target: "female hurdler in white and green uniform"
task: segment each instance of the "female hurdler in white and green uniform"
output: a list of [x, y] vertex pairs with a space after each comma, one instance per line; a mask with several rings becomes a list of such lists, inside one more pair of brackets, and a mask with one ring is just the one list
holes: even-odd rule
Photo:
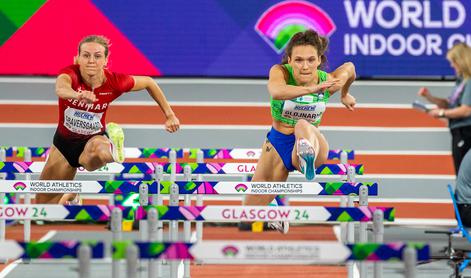
[[[317, 128], [326, 109], [326, 104], [330, 96], [341, 89], [341, 102], [352, 111], [356, 102], [354, 97], [348, 93], [349, 88], [355, 78], [355, 69], [353, 63], [345, 63], [330, 74], [318, 69], [326, 62], [325, 53], [328, 43], [327, 39], [319, 36], [316, 32], [309, 30], [294, 35], [286, 48], [282, 63], [272, 66], [269, 75], [268, 88], [271, 98], [271, 111], [273, 119], [273, 125], [262, 148], [262, 153], [257, 165], [252, 181], [286, 181], [290, 172], [296, 169], [304, 173], [308, 180], [312, 180], [315, 175], [315, 168], [324, 163], [327, 159], [329, 147], [325, 138]], [[276, 195], [248, 195], [245, 200], [244, 205], [267, 205], [274, 199]], [[285, 233], [289, 230], [287, 223], [275, 223], [270, 224], [275, 228]]]

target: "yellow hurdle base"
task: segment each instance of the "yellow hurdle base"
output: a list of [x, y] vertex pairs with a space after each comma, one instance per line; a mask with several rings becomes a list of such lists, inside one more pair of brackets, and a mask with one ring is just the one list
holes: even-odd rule
[[264, 231], [264, 222], [256, 221], [258, 222], [253, 222], [252, 225], [252, 232], [256, 232], [259, 233]]

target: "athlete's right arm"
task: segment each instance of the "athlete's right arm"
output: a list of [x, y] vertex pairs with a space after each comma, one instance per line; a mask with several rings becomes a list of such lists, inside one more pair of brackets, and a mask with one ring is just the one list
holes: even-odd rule
[[56, 82], [56, 93], [59, 98], [66, 99], [76, 99], [82, 102], [88, 103], [92, 103], [96, 101], [96, 97], [93, 92], [87, 91], [83, 91], [77, 92], [73, 90], [71, 85], [72, 83], [71, 77], [67, 74], [61, 74], [57, 77]]
[[299, 97], [307, 94], [320, 92], [325, 90], [333, 85], [333, 81], [327, 81], [317, 85], [308, 87], [300, 86], [288, 85], [282, 68], [280, 65], [274, 65], [270, 70], [268, 83], [267, 87], [269, 92], [273, 99], [280, 100], [287, 100]]

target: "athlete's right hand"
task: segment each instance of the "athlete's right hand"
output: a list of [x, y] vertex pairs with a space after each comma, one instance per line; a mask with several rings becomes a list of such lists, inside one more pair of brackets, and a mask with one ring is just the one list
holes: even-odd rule
[[423, 87], [419, 89], [418, 94], [419, 96], [427, 98], [428, 97], [431, 95], [429, 90], [427, 89], [429, 88]]
[[77, 95], [77, 100], [78, 100], [82, 103], [90, 104], [95, 102], [98, 100], [93, 92], [89, 91], [87, 91], [81, 90], [83, 91], [79, 91]]
[[[339, 86], [340, 80], [338, 79], [333, 79], [321, 83], [317, 85], [310, 87], [311, 91], [311, 93], [317, 93], [322, 92], [332, 87], [332, 88], [336, 88]], [[333, 93], [332, 91], [331, 93]]]

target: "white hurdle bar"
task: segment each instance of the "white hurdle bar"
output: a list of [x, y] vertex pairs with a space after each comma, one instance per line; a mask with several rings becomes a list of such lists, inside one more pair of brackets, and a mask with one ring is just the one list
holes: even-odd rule
[[[207, 264], [271, 264], [294, 265], [333, 264], [344, 264], [349, 261], [403, 261], [405, 270], [403, 275], [407, 278], [415, 277], [417, 261], [423, 261], [430, 258], [430, 248], [427, 244], [395, 242], [384, 244], [365, 243], [363, 244], [347, 245], [337, 242], [315, 241], [224, 241], [213, 240], [194, 244], [183, 242], [133, 242], [113, 241], [111, 245], [115, 250], [112, 254], [117, 261], [126, 259], [126, 277], [138, 277], [140, 271], [137, 267], [139, 259], [153, 260], [165, 257], [171, 260], [178, 260], [185, 259], [202, 261]], [[5, 259], [25, 258], [39, 260], [78, 259], [78, 270], [80, 278], [89, 278], [91, 274], [91, 259], [105, 259], [110, 248], [103, 242], [57, 241], [50, 241], [42, 243], [9, 241], [0, 242], [0, 258]], [[168, 246], [157, 252], [152, 251], [156, 246]], [[149, 277], [156, 277], [153, 269], [149, 269]], [[178, 248], [179, 252], [170, 252], [166, 250]], [[56, 251], [50, 252], [50, 247], [56, 247]], [[28, 248], [36, 250], [32, 253], [28, 252]], [[359, 252], [353, 250], [363, 250]]]
[[[39, 180], [0, 180], [0, 192], [7, 193], [57, 193], [104, 194], [139, 193], [139, 201], [141, 206], [147, 205], [149, 198], [148, 193], [159, 193], [162, 183], [166, 189], [173, 186], [173, 194], [171, 199], [174, 205], [178, 205], [178, 184], [183, 187], [189, 184], [195, 188], [185, 194], [185, 206], [190, 204], [190, 194], [196, 194], [199, 196], [206, 194], [228, 195], [265, 194], [302, 195], [316, 196], [320, 194], [332, 196], [343, 194], [341, 189], [351, 194], [352, 190], [361, 194], [369, 195], [368, 188], [370, 186], [375, 194], [377, 190], [377, 184], [372, 183], [368, 183], [368, 187], [365, 184], [359, 183], [352, 184], [348, 183], [344, 183], [335, 194], [325, 192], [329, 183], [305, 182], [247, 182], [243, 183], [239, 182], [192, 182], [189, 167], [184, 170], [187, 174], [187, 182], [182, 181], [176, 182], [155, 180], [157, 181], [99, 181]], [[144, 219], [140, 223], [140, 228], [141, 240], [145, 240], [144, 232], [146, 229]], [[185, 233], [187, 238], [191, 233], [190, 226], [186, 224]], [[162, 197], [164, 194], [160, 191], [160, 204], [162, 204]], [[114, 182], [118, 185], [116, 187], [112, 186]], [[161, 223], [158, 230], [162, 230]], [[158, 240], [163, 239], [160, 234]], [[200, 234], [197, 238], [201, 238]]]

